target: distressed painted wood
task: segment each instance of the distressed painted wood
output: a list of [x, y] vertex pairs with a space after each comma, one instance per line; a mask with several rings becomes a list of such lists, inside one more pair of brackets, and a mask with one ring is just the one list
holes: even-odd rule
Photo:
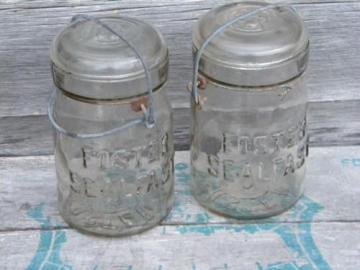
[[[359, 183], [360, 167], [360, 147], [333, 147], [329, 148], [311, 148], [307, 177], [305, 197], [290, 211], [280, 216], [267, 220], [262, 220], [258, 222], [289, 222], [293, 223], [302, 222], [332, 222], [336, 221], [353, 222], [360, 222], [360, 208], [355, 206], [360, 204], [360, 187]], [[61, 227], [67, 227], [59, 215], [57, 208], [56, 183], [54, 163], [52, 156], [41, 156], [39, 157], [17, 157], [0, 159], [0, 214], [2, 221], [0, 225], [0, 231], [6, 231], [36, 229], [40, 229], [40, 225], [29, 218], [29, 210], [44, 203], [44, 214], [54, 222], [47, 225], [46, 229]], [[188, 152], [176, 152], [176, 202], [173, 210], [163, 224], [167, 225], [194, 224], [225, 224], [238, 222], [237, 220], [227, 219], [208, 212], [203, 208], [192, 198], [189, 185], [190, 179], [188, 163]], [[308, 210], [314, 212], [314, 217], [302, 215]]]
[[161, 226], [139, 235], [120, 239], [95, 237], [80, 234], [73, 230], [29, 231], [21, 231], [6, 233], [0, 233], [0, 257], [2, 261], [2, 269], [6, 270], [29, 269], [81, 269], [154, 270], [270, 270], [300, 269], [329, 270], [358, 270], [360, 266], [360, 223], [341, 223], [332, 223], [294, 224], [279, 224], [271, 228], [256, 228], [251, 225], [205, 226], [188, 226], [191, 231], [185, 232], [181, 226]]
[[[23, 8], [21, 9], [32, 8], [47, 8], [51, 7], [54, 8], [79, 6], [83, 5], [87, 6], [92, 5], [99, 5], [99, 3], [104, 6], [111, 5], [112, 0], [101, 0], [103, 1], [95, 0], [76, 1], [72, 0], [52, 0], [51, 3], [41, 0], [3, 0], [0, 4], [1, 8], [4, 9]], [[174, 7], [180, 4], [173, 0], [139, 0], [135, 1], [127, 0], [123, 0], [121, 4], [122, 8], [152, 8], [160, 6], [163, 7]], [[290, 3], [309, 3], [313, 4], [322, 3], [339, 3], [356, 2], [359, 0], [295, 0]], [[208, 5], [213, 5], [219, 3], [218, 1], [214, 0], [184, 0], [181, 2], [185, 5], [199, 6]], [[234, 2], [229, 0], [221, 0], [225, 3], [229, 3]], [[277, 3], [282, 2], [280, 1], [269, 0], [268, 2]]]
[[[318, 146], [351, 145], [360, 145], [360, 101], [356, 101], [336, 102], [321, 102], [311, 103], [309, 107], [309, 125], [310, 141], [311, 145]], [[42, 115], [38, 116], [10, 117], [0, 118], [0, 156], [17, 156], [40, 155], [45, 155], [53, 153], [53, 146], [52, 129], [48, 121], [47, 116]], [[190, 109], [185, 108], [181, 109], [174, 109], [174, 124], [175, 146], [177, 150], [188, 150], [190, 141], [189, 134], [189, 129], [191, 121], [190, 116]]]
[[188, 152], [176, 152], [176, 172], [177, 178], [175, 207], [166, 220], [160, 225], [142, 234], [123, 238], [105, 238], [82, 234], [66, 226], [58, 215], [56, 208], [55, 181], [52, 156], [0, 158], [0, 213], [2, 220], [0, 224], [0, 258], [2, 269], [119, 269], [130, 270], [145, 269], [164, 270], [168, 269], [189, 270], [241, 270], [245, 269], [278, 270], [282, 269], [357, 270], [360, 266], [360, 210], [355, 206], [360, 204], [358, 178], [360, 171], [360, 147], [335, 147], [331, 148], [313, 148], [310, 156], [305, 197], [292, 209], [283, 215], [265, 220], [251, 221], [245, 223], [218, 216], [208, 212], [198, 205], [189, 194], [189, 183]]
[[[68, 23], [71, 16], [77, 13], [101, 14], [106, 15], [126, 14], [147, 20], [161, 29], [167, 39], [171, 52], [171, 73], [168, 86], [173, 105], [177, 108], [187, 106], [188, 100], [185, 86], [191, 77], [191, 27], [198, 17], [212, 7], [231, 1], [226, 0], [218, 1], [204, 1], [188, 0], [179, 2], [167, 0], [157, 1], [97, 1], [93, 0], [79, 1], [55, 1], [47, 2], [39, 1], [6, 1], [0, 4], [0, 22], [2, 35], [0, 41], [0, 116], [19, 116], [44, 114], [46, 110], [46, 103], [52, 84], [49, 72], [49, 63], [48, 52], [51, 41], [56, 33]], [[310, 94], [311, 101], [328, 101], [360, 99], [359, 85], [360, 79], [360, 54], [358, 54], [360, 25], [360, 2], [337, 1], [312, 4], [307, 3], [295, 5], [299, 12], [303, 15], [312, 37], [312, 48], [310, 68], [308, 73]], [[325, 110], [331, 110], [331, 106]]]
[[[64, 223], [57, 210], [56, 184], [53, 156], [46, 156], [52, 153], [52, 133], [45, 114], [47, 98], [52, 88], [48, 65], [48, 49], [55, 34], [77, 13], [100, 15], [124, 14], [145, 19], [160, 28], [167, 40], [171, 51], [169, 94], [174, 108], [176, 149], [188, 149], [190, 115], [185, 87], [191, 76], [191, 26], [199, 16], [213, 6], [233, 0], [156, 0], [121, 1], [77, 0], [1, 0], [0, 5], [0, 260], [1, 269], [48, 269], [191, 270], [279, 270], [318, 269], [359, 270], [360, 266], [360, 199], [360, 146], [311, 148], [305, 195], [294, 208], [279, 216], [263, 220], [244, 222], [219, 216], [207, 211], [192, 198], [189, 186], [188, 152], [177, 152], [176, 157], [176, 202], [170, 215], [158, 226], [140, 235], [122, 238], [103, 238], [81, 234]], [[312, 36], [312, 56], [308, 74], [310, 94], [309, 125], [312, 145], [320, 146], [360, 144], [360, 57], [358, 52], [360, 28], [360, 1], [299, 0], [292, 2], [303, 16]]]

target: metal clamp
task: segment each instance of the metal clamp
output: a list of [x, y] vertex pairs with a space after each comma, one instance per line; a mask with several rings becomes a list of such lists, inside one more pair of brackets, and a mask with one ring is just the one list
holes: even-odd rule
[[87, 134], [75, 133], [68, 131], [57, 123], [54, 116], [54, 110], [56, 93], [57, 89], [55, 89], [50, 98], [48, 106], [48, 113], [49, 119], [54, 128], [60, 133], [64, 134], [70, 137], [84, 139], [93, 139], [102, 137], [110, 135], [115, 133], [120, 132], [139, 124], [144, 123], [147, 128], [153, 128], [155, 125], [154, 109], [152, 92], [153, 92], [152, 86], [152, 82], [149, 69], [146, 64], [144, 59], [138, 50], [133, 44], [120, 34], [115, 31], [110, 27], [98, 18], [86, 15], [80, 14], [74, 16], [71, 20], [71, 22], [74, 22], [82, 20], [89, 21], [93, 21], [101, 26], [116, 36], [127, 44], [134, 52], [138, 58], [142, 65], [144, 69], [147, 82], [148, 104], [147, 108], [142, 104], [141, 109], [144, 114], [143, 118], [134, 120], [127, 123], [119, 127], [114, 128], [104, 132]]
[[210, 35], [206, 39], [202, 45], [195, 54], [193, 65], [193, 77], [191, 85], [191, 93], [194, 99], [194, 102], [201, 105], [201, 100], [200, 96], [198, 92], [200, 81], [198, 80], [199, 74], [199, 70], [200, 60], [203, 53], [205, 49], [214, 38], [218, 35], [224, 31], [230, 26], [239, 21], [246, 19], [266, 10], [273, 9], [286, 6], [286, 4], [270, 4], [266, 6], [236, 17], [229, 20], [218, 28]]

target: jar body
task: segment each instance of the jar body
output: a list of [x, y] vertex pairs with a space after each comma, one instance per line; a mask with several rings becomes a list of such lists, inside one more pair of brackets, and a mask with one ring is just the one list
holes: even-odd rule
[[[173, 189], [174, 185], [173, 166], [174, 154], [172, 132], [172, 115], [165, 91], [163, 87], [153, 92], [156, 125], [152, 128], [146, 128], [144, 124], [139, 124], [114, 134], [94, 139], [83, 139], [73, 138], [60, 133], [56, 133], [56, 143], [55, 158], [58, 183], [58, 199], [60, 211], [65, 221], [78, 229], [102, 235], [123, 235], [137, 233], [158, 224], [167, 214], [170, 210], [173, 202]], [[57, 122], [69, 132], [84, 133], [92, 133], [103, 132], [122, 125], [132, 120], [143, 117], [142, 111], [135, 111], [132, 105], [127, 102], [117, 101], [94, 103], [76, 99], [57, 90], [55, 106], [55, 117]]]
[[253, 87], [249, 88], [230, 86], [207, 80], [206, 89], [198, 92], [204, 101], [201, 106], [197, 105], [192, 100], [192, 141], [191, 145], [192, 183], [192, 190], [194, 195], [200, 203], [209, 209], [228, 216], [247, 219], [266, 217], [280, 213], [292, 206], [299, 198], [303, 191], [303, 183], [305, 172], [305, 161], [308, 151], [308, 141], [306, 123], [307, 101], [307, 93], [302, 76], [282, 84], [266, 87]]

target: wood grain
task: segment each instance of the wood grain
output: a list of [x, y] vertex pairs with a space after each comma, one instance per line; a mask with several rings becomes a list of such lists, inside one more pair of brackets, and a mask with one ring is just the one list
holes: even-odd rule
[[[273, 265], [272, 269], [296, 269], [296, 265], [302, 266], [307, 265], [308, 269], [358, 270], [360, 266], [359, 258], [360, 254], [359, 244], [360, 240], [360, 224], [348, 223], [322, 223], [313, 225], [311, 239], [315, 239], [316, 243], [315, 248], [304, 248], [306, 252], [294, 252], [297, 242], [288, 248], [278, 233], [271, 231], [247, 232], [243, 226], [235, 225], [223, 227], [213, 226], [202, 227], [217, 230], [210, 236], [199, 233], [181, 233], [181, 228], [172, 226], [161, 226], [140, 235], [119, 239], [94, 237], [80, 234], [72, 230], [48, 231], [45, 235], [37, 231], [22, 231], [7, 233], [0, 233], [0, 241], [3, 245], [0, 249], [0, 258], [4, 258], [1, 269], [8, 270], [26, 269], [34, 256], [41, 262], [46, 261], [50, 262], [56, 259], [55, 264], [46, 264], [54, 268], [42, 268], [46, 269], [98, 269], [139, 270], [143, 269], [158, 270], [242, 270], [268, 269], [259, 267]], [[66, 242], [52, 246], [48, 249], [44, 245], [39, 251], [38, 246], [40, 236], [65, 236]], [[296, 224], [289, 224], [285, 227], [290, 238], [293, 231], [295, 236], [301, 236], [301, 232]], [[316, 260], [307, 260], [306, 256], [312, 256], [312, 251]], [[59, 258], [47, 256], [55, 253]], [[315, 257], [319, 253], [321, 257]], [[287, 268], [285, 262], [289, 262]]]
[[[169, 94], [174, 110], [176, 150], [189, 149], [190, 114], [186, 84], [191, 78], [191, 28], [199, 16], [211, 8], [234, 0], [124, 0], [120, 1], [94, 0], [0, 0], [0, 261], [1, 269], [55, 269], [184, 270], [218, 270], [289, 269], [360, 270], [360, 213], [359, 204], [360, 146], [311, 148], [307, 174], [305, 195], [294, 208], [284, 214], [269, 219], [245, 222], [219, 216], [205, 210], [192, 198], [189, 186], [189, 152], [177, 152], [176, 187], [176, 202], [170, 215], [158, 226], [140, 235], [122, 238], [103, 238], [81, 234], [66, 225], [57, 211], [56, 179], [54, 166], [52, 130], [45, 114], [48, 95], [53, 88], [49, 71], [48, 50], [54, 35], [68, 23], [72, 15], [82, 13], [97, 15], [128, 15], [147, 20], [159, 28], [167, 40], [171, 53], [170, 76], [168, 84]], [[337, 1], [333, 0], [297, 0], [291, 2], [302, 15], [311, 34], [311, 61], [307, 74], [310, 93], [309, 129], [312, 146], [360, 145], [360, 55], [358, 51], [360, 44], [360, 0]], [[30, 213], [36, 209], [41, 210], [42, 218], [35, 218]]]
[[[78, 13], [86, 13], [94, 15], [107, 15], [124, 14], [137, 17], [149, 21], [158, 27], [164, 34], [168, 42], [171, 53], [170, 77], [168, 86], [173, 106], [179, 108], [188, 106], [188, 99], [185, 87], [191, 76], [191, 27], [198, 17], [212, 7], [229, 1], [201, 1], [189, 0], [180, 2], [172, 1], [103, 1], [88, 0], [84, 1], [22, 1], [11, 2], [7, 1], [0, 5], [0, 21], [2, 36], [0, 43], [0, 116], [19, 116], [44, 114], [46, 110], [46, 104], [52, 84], [49, 72], [49, 62], [48, 51], [54, 35], [68, 23], [71, 16]], [[310, 101], [330, 101], [360, 99], [360, 54], [358, 54], [360, 25], [360, 3], [339, 1], [327, 3], [310, 4], [306, 3], [294, 5], [304, 18], [311, 34], [312, 48], [310, 68], [308, 73], [310, 94]]]
[[120, 238], [105, 238], [82, 234], [67, 227], [58, 214], [56, 207], [55, 177], [52, 156], [0, 158], [0, 257], [2, 269], [46, 269], [50, 267], [58, 269], [143, 269], [164, 270], [168, 269], [185, 270], [272, 269], [316, 269], [357, 270], [360, 266], [359, 258], [360, 254], [360, 209], [352, 206], [360, 204], [358, 178], [360, 168], [359, 147], [333, 147], [331, 148], [313, 148], [310, 155], [305, 196], [289, 211], [279, 216], [264, 220], [243, 222], [222, 217], [208, 212], [196, 203], [189, 192], [189, 169], [186, 165], [189, 156], [189, 152], [177, 152], [176, 157], [177, 168], [176, 203], [168, 218], [160, 225], [142, 234]]
[[[291, 210], [280, 216], [266, 220], [256, 221], [261, 223], [266, 222], [275, 223], [282, 222], [287, 223], [310, 222], [360, 222], [360, 208], [351, 206], [360, 205], [358, 178], [360, 171], [359, 147], [334, 147], [330, 148], [313, 148], [310, 153], [306, 183], [305, 197]], [[40, 229], [40, 225], [28, 216], [29, 209], [44, 204], [44, 215], [53, 221], [51, 225], [47, 225], [42, 229], [67, 228], [67, 226], [59, 215], [57, 208], [56, 181], [53, 156], [42, 156], [40, 157], [26, 157], [0, 158], [0, 215], [2, 219], [0, 226], [0, 231], [6, 231], [36, 229]], [[191, 195], [189, 167], [189, 152], [176, 152], [175, 164], [186, 164], [182, 166], [177, 165], [176, 174], [177, 175], [175, 192], [176, 202], [174, 207], [167, 219], [163, 221], [163, 225], [217, 224], [239, 223], [239, 221], [215, 215], [207, 211], [197, 203]], [[314, 209], [320, 210], [315, 217], [303, 215], [304, 211]]]
[[[354, 100], [353, 101], [333, 102], [316, 102], [310, 104], [309, 113], [309, 124], [310, 142], [312, 146], [358, 145], [360, 145], [360, 101]], [[10, 117], [0, 118], [0, 156], [17, 156], [40, 155], [47, 155], [53, 153], [53, 132], [46, 115], [38, 116]], [[189, 129], [191, 121], [190, 110], [186, 108], [179, 109], [174, 109], [174, 126], [175, 146], [176, 150], [188, 150], [190, 141], [189, 134]]]

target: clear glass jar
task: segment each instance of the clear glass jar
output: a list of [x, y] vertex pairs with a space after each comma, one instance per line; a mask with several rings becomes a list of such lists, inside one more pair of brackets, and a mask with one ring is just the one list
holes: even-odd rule
[[[191, 162], [192, 166], [192, 186], [193, 194], [200, 203], [213, 211], [233, 217], [246, 219], [266, 217], [280, 213], [292, 206], [302, 196], [306, 159], [308, 152], [308, 142], [306, 118], [307, 106], [307, 94], [303, 76], [308, 61], [309, 43], [308, 35], [300, 18], [293, 10], [287, 7], [277, 7], [261, 11], [246, 19], [235, 22], [211, 40], [200, 57], [199, 104], [192, 98]], [[245, 14], [268, 5], [262, 2], [245, 2], [227, 5], [214, 9], [203, 16], [193, 30], [193, 44], [196, 53], [209, 36], [232, 18]]]
[[174, 153], [172, 131], [172, 115], [165, 88], [168, 69], [168, 51], [162, 35], [150, 25], [136, 19], [111, 17], [98, 19], [135, 45], [149, 69], [153, 86], [152, 100], [155, 124], [151, 129], [143, 123], [139, 123], [112, 134], [88, 138], [79, 138], [71, 134], [94, 134], [108, 131], [136, 120], [144, 118], [143, 109], [150, 107], [150, 97], [146, 89], [147, 82], [144, 69], [136, 55], [126, 43], [96, 21], [83, 19], [76, 20], [59, 34], [54, 41], [51, 51], [52, 68], [54, 80], [57, 90], [54, 102], [54, 121], [68, 133], [56, 132], [56, 142], [55, 159], [58, 182], [58, 200], [60, 211], [66, 222], [78, 229], [102, 235], [123, 235], [137, 233], [158, 224], [169, 212], [173, 203], [174, 172], [173, 163]]

